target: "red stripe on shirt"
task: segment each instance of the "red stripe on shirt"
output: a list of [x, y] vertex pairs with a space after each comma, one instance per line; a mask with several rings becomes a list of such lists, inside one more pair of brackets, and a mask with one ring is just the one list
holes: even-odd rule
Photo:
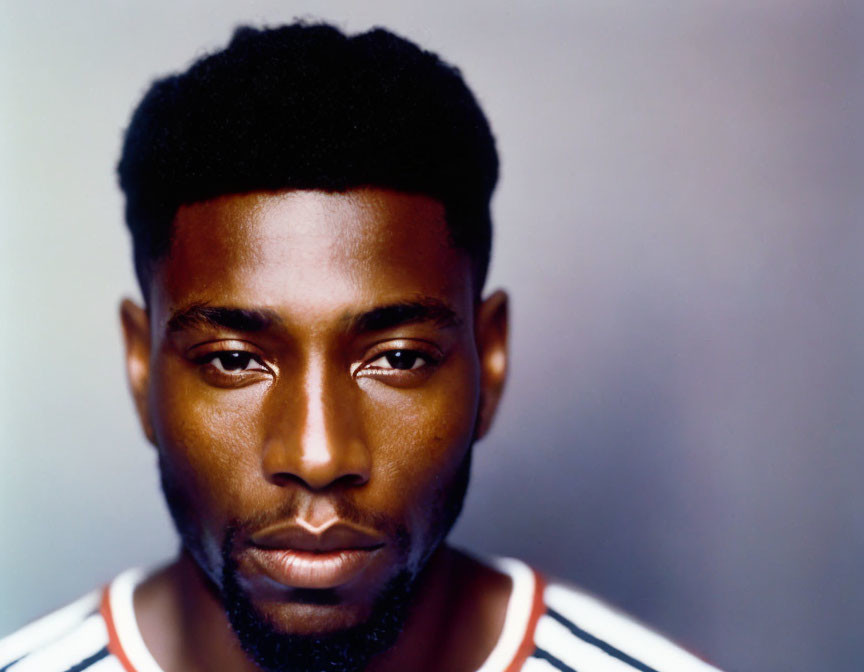
[[110, 586], [106, 586], [103, 590], [100, 608], [100, 612], [106, 625], [108, 633], [108, 651], [117, 658], [126, 672], [138, 672], [132, 664], [121, 645], [113, 617], [110, 604]]
[[544, 592], [546, 581], [544, 577], [532, 568], [532, 572], [534, 576], [534, 592], [529, 620], [521, 643], [513, 660], [504, 672], [519, 672], [535, 648], [534, 639], [536, 628], [540, 618], [545, 611]]

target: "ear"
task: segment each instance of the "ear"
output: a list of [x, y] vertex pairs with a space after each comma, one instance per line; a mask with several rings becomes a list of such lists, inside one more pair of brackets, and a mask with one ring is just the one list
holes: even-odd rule
[[504, 389], [508, 367], [508, 296], [504, 291], [498, 290], [489, 296], [478, 306], [475, 321], [477, 347], [480, 359], [481, 387], [480, 407], [475, 438], [479, 440], [488, 433]]
[[146, 310], [127, 298], [121, 302], [120, 314], [125, 346], [125, 355], [127, 375], [133, 398], [142, 428], [149, 441], [155, 445], [155, 439], [149, 405], [150, 357], [150, 333], [149, 316]]

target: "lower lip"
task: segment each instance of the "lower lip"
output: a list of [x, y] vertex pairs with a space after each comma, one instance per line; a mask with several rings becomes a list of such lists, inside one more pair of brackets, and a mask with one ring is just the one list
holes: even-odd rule
[[258, 547], [251, 549], [252, 557], [266, 575], [278, 583], [288, 587], [308, 589], [324, 589], [333, 588], [346, 584], [358, 577], [371, 563], [380, 547], [365, 549], [348, 549], [319, 553], [281, 549], [266, 549]]

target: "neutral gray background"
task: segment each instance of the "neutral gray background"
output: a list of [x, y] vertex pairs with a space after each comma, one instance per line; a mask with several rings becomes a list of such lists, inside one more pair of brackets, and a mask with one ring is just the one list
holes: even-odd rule
[[138, 432], [123, 380], [116, 310], [121, 295], [136, 295], [113, 169], [127, 115], [150, 79], [224, 43], [238, 21], [277, 23], [303, 14], [332, 18], [353, 32], [378, 23], [394, 28], [460, 65], [488, 112], [499, 141], [504, 175], [494, 204], [498, 233], [491, 284], [509, 287], [514, 298], [513, 372], [496, 431], [478, 449], [473, 490], [454, 539], [479, 551], [515, 554], [591, 589], [732, 670], [860, 671], [864, 546], [861, 438], [864, 434], [864, 232], [862, 228], [864, 23], [859, 2], [834, 0], [432, 2], [209, 2], [185, 0], [71, 3], [0, 1], [0, 227], [0, 422], [0, 634], [135, 565], [168, 558], [176, 544], [158, 493], [153, 454]]

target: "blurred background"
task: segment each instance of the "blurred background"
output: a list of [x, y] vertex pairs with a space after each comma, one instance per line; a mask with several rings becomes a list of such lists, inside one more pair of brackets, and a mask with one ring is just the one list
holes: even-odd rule
[[292, 1], [2, 2], [0, 6], [0, 490], [0, 635], [71, 599], [130, 565], [152, 564], [170, 556], [177, 545], [157, 487], [154, 454], [140, 435], [125, 388], [116, 311], [121, 295], [137, 296], [114, 171], [122, 130], [149, 81], [226, 42], [238, 22], [278, 24], [299, 15], [326, 18], [353, 32], [382, 23], [459, 65], [487, 112], [498, 139], [504, 173], [494, 204], [497, 232], [491, 285], [511, 290], [514, 310], [512, 378], [496, 429], [477, 449], [472, 491], [453, 540], [480, 552], [516, 555], [605, 597], [731, 671], [859, 671], [864, 611], [864, 453], [864, 271], [864, 132], [864, 14], [861, 3], [840, 0], [474, 1]]

